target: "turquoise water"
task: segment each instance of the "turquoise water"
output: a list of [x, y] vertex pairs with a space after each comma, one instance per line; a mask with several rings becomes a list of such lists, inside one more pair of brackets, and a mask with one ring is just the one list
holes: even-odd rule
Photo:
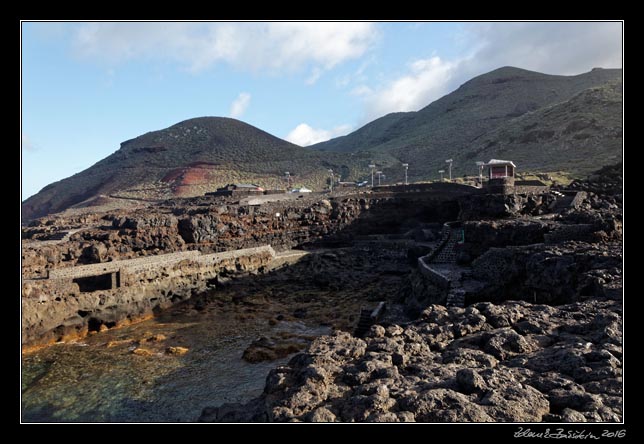
[[[264, 316], [251, 317], [240, 315], [240, 308], [220, 309], [216, 307], [200, 312], [188, 309], [175, 311], [141, 323], [92, 335], [75, 343], [57, 344], [23, 356], [22, 379], [22, 419], [26, 422], [170, 422], [196, 421], [205, 406], [214, 406], [227, 402], [243, 402], [261, 394], [266, 376], [270, 369], [287, 361], [289, 357], [278, 360], [251, 364], [241, 360], [242, 353], [251, 342], [261, 336], [273, 335], [281, 331], [306, 335], [326, 334], [329, 330], [296, 322], [280, 322], [271, 327]], [[182, 346], [190, 349], [182, 356], [167, 354], [166, 347]], [[146, 349], [151, 355], [143, 356], [132, 353], [137, 347]], [[158, 340], [137, 344], [137, 341], [155, 336]]]

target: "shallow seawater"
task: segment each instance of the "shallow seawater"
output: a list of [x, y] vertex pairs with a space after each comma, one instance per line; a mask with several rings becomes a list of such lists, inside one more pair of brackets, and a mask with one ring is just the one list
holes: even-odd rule
[[[166, 422], [195, 421], [205, 406], [216, 406], [226, 402], [243, 402], [261, 394], [269, 370], [287, 361], [291, 356], [269, 362], [249, 363], [242, 360], [242, 353], [253, 340], [282, 331], [303, 335], [317, 335], [329, 333], [329, 328], [290, 321], [271, 326], [264, 317], [251, 318], [236, 316], [234, 311], [207, 310], [203, 313], [192, 310], [176, 312], [171, 310], [157, 318], [121, 328], [95, 334], [75, 343], [57, 344], [23, 356], [22, 377], [22, 420], [28, 422]], [[166, 347], [179, 346], [190, 348], [186, 354], [179, 356], [166, 353]], [[131, 352], [138, 347], [144, 348], [152, 354], [146, 356], [138, 355]], [[140, 343], [141, 339], [155, 337], [164, 339]]]
[[[54, 345], [23, 356], [22, 379], [22, 421], [51, 422], [159, 422], [196, 421], [204, 407], [220, 405], [227, 402], [245, 402], [261, 394], [269, 370], [288, 361], [292, 355], [268, 362], [250, 363], [242, 360], [243, 353], [253, 341], [263, 336], [286, 351], [303, 347], [310, 338], [338, 330], [351, 331], [355, 326], [360, 310], [397, 295], [402, 285], [407, 264], [406, 250], [384, 248], [378, 245], [340, 250], [308, 257], [291, 266], [249, 279], [237, 279], [222, 287], [209, 290], [169, 309], [153, 319], [136, 324], [91, 335], [76, 343]], [[184, 356], [166, 353], [166, 348], [178, 346], [190, 349]], [[132, 353], [137, 347], [145, 349], [147, 356]]]

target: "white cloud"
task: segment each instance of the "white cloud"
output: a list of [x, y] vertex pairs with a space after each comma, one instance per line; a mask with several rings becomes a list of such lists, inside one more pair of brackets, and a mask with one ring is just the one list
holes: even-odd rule
[[359, 85], [351, 90], [351, 94], [362, 98], [366, 109], [364, 119], [371, 120], [391, 112], [417, 110], [455, 89], [463, 83], [476, 76], [504, 66], [512, 66], [550, 74], [575, 75], [590, 71], [593, 67], [618, 68], [622, 67], [622, 23], [612, 22], [551, 22], [547, 23], [531, 22], [509, 23], [464, 23], [458, 35], [459, 45], [468, 50], [450, 59], [444, 59], [436, 55], [429, 58], [415, 60], [409, 64], [405, 73], [378, 86]]
[[230, 114], [229, 112], [230, 117], [235, 118], [240, 118], [244, 114], [250, 103], [251, 99], [251, 94], [245, 92], [241, 92], [238, 96], [232, 103], [230, 109]]
[[407, 73], [393, 80], [375, 91], [364, 85], [359, 86], [352, 90], [352, 94], [360, 96], [364, 98], [369, 118], [375, 118], [391, 112], [410, 111], [415, 111], [425, 106], [448, 92], [448, 85], [458, 64], [457, 62], [446, 62], [437, 56], [427, 59], [416, 60], [409, 64]]
[[319, 129], [315, 129], [305, 123], [301, 123], [288, 134], [285, 139], [290, 142], [302, 146], [307, 146], [328, 140], [332, 138], [348, 134], [352, 130], [352, 126], [346, 124], [337, 126], [330, 130]]
[[21, 147], [23, 151], [32, 152], [36, 151], [37, 149], [33, 144], [30, 138], [26, 133], [22, 133], [21, 136]]
[[337, 77], [335, 80], [335, 84], [337, 88], [343, 88], [347, 86], [348, 86], [351, 81], [351, 76], [349, 75], [342, 75], [344, 76]]
[[323, 70], [318, 67], [314, 67], [309, 77], [307, 78], [306, 83], [308, 85], [312, 85], [316, 83], [323, 73]]
[[177, 62], [193, 72], [201, 71], [221, 62], [228, 63], [240, 69], [253, 71], [286, 72], [309, 67], [312, 71], [314, 78], [343, 61], [360, 57], [372, 46], [378, 36], [376, 26], [372, 23], [286, 22], [272, 23], [268, 22], [260, 23], [111, 23], [82, 23], [76, 30], [74, 41], [76, 52], [82, 56], [114, 63], [118, 63], [136, 58]]
[[335, 84], [337, 88], [344, 88], [351, 84], [359, 83], [363, 83], [368, 81], [368, 77], [365, 73], [365, 70], [376, 61], [376, 57], [372, 54], [368, 59], [362, 62], [358, 68], [354, 72], [340, 76], [335, 78]]
[[359, 85], [351, 90], [350, 94], [352, 95], [365, 97], [369, 96], [373, 94], [373, 90], [367, 86], [365, 85]]
[[518, 23], [483, 23], [471, 24], [465, 28], [465, 38], [467, 43], [478, 46], [467, 72], [485, 72], [503, 66], [513, 66], [546, 73], [564, 75], [574, 75], [587, 72], [594, 67], [617, 68], [622, 67], [622, 24], [617, 22], [552, 22], [546, 23], [528, 22]]

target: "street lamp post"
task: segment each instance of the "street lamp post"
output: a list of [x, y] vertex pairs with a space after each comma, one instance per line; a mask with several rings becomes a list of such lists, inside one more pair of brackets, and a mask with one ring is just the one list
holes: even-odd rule
[[483, 170], [485, 163], [486, 162], [481, 161], [477, 161], [476, 164], [478, 166], [479, 170], [479, 182], [482, 186], [482, 178]]
[[441, 182], [443, 182], [443, 175], [445, 171], [441, 169], [442, 170], [438, 170], [439, 174], [440, 172], [441, 178]]
[[376, 173], [378, 177], [378, 184], [380, 187], [381, 183], [381, 179], [382, 171], [376, 171]]
[[371, 170], [371, 186], [373, 189], [374, 183], [374, 173], [376, 166], [375, 164], [370, 164], [369, 167]]
[[449, 179], [451, 183], [452, 177], [452, 167], [453, 159], [447, 159], [445, 162], [449, 164]]
[[405, 173], [405, 180], [404, 184], [407, 185], [408, 185], [408, 170], [409, 164], [407, 163], [403, 163], [402, 166], [404, 167]]

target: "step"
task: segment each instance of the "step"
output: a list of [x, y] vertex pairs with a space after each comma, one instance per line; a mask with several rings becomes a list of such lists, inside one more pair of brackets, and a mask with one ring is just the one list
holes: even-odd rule
[[52, 234], [47, 237], [47, 240], [61, 240], [67, 236], [68, 232], [58, 232], [53, 234]]
[[369, 329], [373, 323], [371, 316], [371, 310], [362, 309], [356, 327], [354, 331], [354, 336], [358, 337], [362, 337]]
[[456, 289], [458, 290], [452, 291], [449, 293], [446, 299], [446, 307], [463, 307], [465, 300], [465, 294], [463, 290]]
[[444, 257], [437, 257], [431, 262], [434, 263], [455, 263], [456, 261], [456, 256], [448, 257], [442, 256]]

